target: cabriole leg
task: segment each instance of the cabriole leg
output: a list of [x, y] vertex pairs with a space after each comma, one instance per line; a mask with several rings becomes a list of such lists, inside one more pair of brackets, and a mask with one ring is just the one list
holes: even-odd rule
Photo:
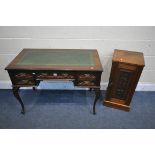
[[13, 86], [13, 90], [12, 88], [13, 92], [14, 95], [21, 105], [22, 109], [21, 113], [24, 114], [25, 114], [25, 110], [24, 105], [19, 95], [19, 88], [21, 87], [17, 87]]
[[36, 89], [36, 87], [33, 87], [33, 91], [37, 90]]
[[95, 98], [93, 106], [93, 114], [95, 115], [96, 114], [96, 110], [95, 109], [96, 103], [100, 96], [100, 88], [96, 88], [94, 89], [95, 93]]

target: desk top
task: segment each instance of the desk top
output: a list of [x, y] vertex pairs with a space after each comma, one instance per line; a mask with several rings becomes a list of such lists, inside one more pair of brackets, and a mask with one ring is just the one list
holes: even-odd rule
[[35, 70], [81, 70], [98, 71], [102, 71], [102, 67], [97, 50], [77, 49], [23, 49], [15, 58], [6, 68], [6, 70], [16, 69]]

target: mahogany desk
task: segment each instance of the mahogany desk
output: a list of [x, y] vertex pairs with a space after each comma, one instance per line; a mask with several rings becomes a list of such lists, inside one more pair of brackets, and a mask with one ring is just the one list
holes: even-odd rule
[[34, 87], [39, 85], [40, 81], [47, 80], [69, 80], [73, 82], [74, 86], [87, 88], [94, 89], [96, 95], [95, 98], [93, 108], [93, 112], [95, 115], [95, 107], [96, 103], [100, 96], [100, 87], [101, 75], [103, 70], [102, 67], [97, 50], [70, 49], [23, 49], [15, 58], [5, 69], [8, 73], [12, 82], [12, 87], [13, 93], [21, 105], [23, 115], [25, 111], [24, 105], [19, 95], [19, 91], [20, 87]]

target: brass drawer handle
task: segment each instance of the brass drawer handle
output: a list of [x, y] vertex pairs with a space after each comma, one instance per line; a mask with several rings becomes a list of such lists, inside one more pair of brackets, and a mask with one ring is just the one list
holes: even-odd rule
[[80, 79], [96, 79], [95, 75], [89, 74], [82, 74], [84, 75], [80, 75], [79, 78]]
[[57, 73], [53, 73], [53, 76], [56, 77], [59, 75]]
[[21, 74], [16, 74], [15, 77], [18, 78], [30, 78], [34, 77], [30, 74], [24, 73], [19, 73]]
[[80, 85], [83, 86], [81, 85], [86, 86], [94, 86], [96, 84], [94, 82], [88, 81], [82, 81], [77, 84]]

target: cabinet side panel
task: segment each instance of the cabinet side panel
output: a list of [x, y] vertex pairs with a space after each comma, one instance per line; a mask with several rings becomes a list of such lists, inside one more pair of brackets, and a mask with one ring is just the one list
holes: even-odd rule
[[116, 62], [112, 62], [111, 73], [110, 74], [108, 86], [107, 88], [105, 100], [110, 100], [111, 98], [112, 90], [113, 86], [113, 82], [115, 78], [115, 76], [117, 73], [118, 63]]

